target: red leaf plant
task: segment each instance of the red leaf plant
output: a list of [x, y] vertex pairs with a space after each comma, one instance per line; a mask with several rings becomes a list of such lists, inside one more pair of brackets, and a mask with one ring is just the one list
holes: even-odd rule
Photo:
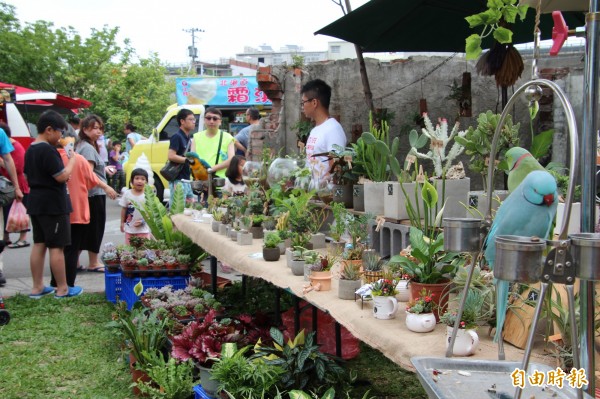
[[191, 359], [201, 366], [210, 368], [216, 359], [220, 359], [222, 344], [230, 342], [237, 343], [238, 348], [255, 344], [259, 338], [264, 342], [269, 337], [268, 330], [259, 328], [254, 324], [251, 315], [241, 315], [234, 319], [228, 318], [216, 321], [216, 311], [212, 308], [202, 322], [198, 321], [191, 322], [183, 329], [182, 333], [173, 337], [172, 357], [182, 361]]

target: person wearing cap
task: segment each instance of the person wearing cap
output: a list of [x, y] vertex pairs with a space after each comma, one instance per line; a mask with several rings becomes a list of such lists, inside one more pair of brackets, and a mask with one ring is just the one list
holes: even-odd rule
[[[73, 209], [67, 192], [66, 183], [71, 176], [77, 161], [76, 157], [71, 157], [65, 167], [55, 147], [68, 125], [61, 115], [54, 111], [50, 110], [41, 114], [37, 123], [38, 135], [26, 152], [24, 172], [27, 177], [30, 187], [30, 193], [28, 199], [28, 212], [33, 230], [33, 239], [34, 243], [31, 251], [30, 262], [33, 284], [32, 290], [29, 297], [35, 299], [54, 293], [56, 298], [70, 297], [80, 295], [84, 290], [80, 287], [69, 287], [66, 281], [65, 262], [63, 250], [65, 246], [70, 245], [71, 240], [69, 214]], [[56, 289], [44, 285], [43, 278], [46, 250], [50, 253], [50, 267], [56, 281]]]

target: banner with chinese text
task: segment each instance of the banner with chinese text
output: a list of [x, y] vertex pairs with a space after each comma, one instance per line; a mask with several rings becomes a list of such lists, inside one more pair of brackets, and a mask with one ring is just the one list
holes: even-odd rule
[[219, 107], [236, 106], [271, 105], [271, 102], [265, 94], [259, 90], [255, 76], [239, 76], [235, 77], [202, 77], [176, 78], [176, 95], [178, 105], [193, 104], [201, 104]]

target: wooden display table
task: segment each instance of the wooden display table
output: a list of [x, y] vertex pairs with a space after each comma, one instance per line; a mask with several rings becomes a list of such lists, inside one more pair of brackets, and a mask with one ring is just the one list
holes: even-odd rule
[[[286, 264], [284, 256], [277, 262], [267, 262], [262, 259], [262, 240], [254, 239], [251, 246], [241, 246], [227, 238], [212, 231], [210, 225], [192, 221], [191, 217], [180, 214], [172, 217], [175, 226], [210, 254], [229, 265], [244, 275], [263, 279], [281, 288], [285, 289], [331, 315], [336, 321], [345, 327], [357, 338], [383, 353], [387, 357], [403, 368], [414, 371], [410, 358], [414, 356], [427, 356], [444, 357], [446, 350], [445, 343], [446, 325], [438, 324], [433, 332], [424, 334], [411, 332], [405, 327], [405, 311], [402, 302], [394, 320], [380, 320], [373, 318], [371, 302], [365, 302], [361, 310], [361, 301], [342, 300], [337, 297], [338, 283], [335, 269], [331, 291], [321, 292], [311, 291], [304, 295], [303, 288], [307, 283], [302, 276], [294, 276]], [[469, 358], [493, 360], [497, 359], [497, 346], [487, 334], [487, 329], [480, 328], [480, 344], [476, 354]], [[531, 362], [555, 365], [551, 357], [543, 355], [542, 348], [543, 342], [539, 342], [532, 354]], [[523, 351], [505, 344], [506, 360], [521, 362], [523, 356]]]

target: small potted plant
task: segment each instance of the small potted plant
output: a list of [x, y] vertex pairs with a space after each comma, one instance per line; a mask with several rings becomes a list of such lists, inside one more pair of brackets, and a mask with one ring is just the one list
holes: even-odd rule
[[251, 216], [251, 225], [249, 229], [253, 236], [253, 238], [260, 239], [264, 238], [263, 228], [262, 224], [265, 219], [265, 216], [261, 214], [256, 214]]
[[406, 309], [406, 325], [409, 330], [415, 332], [431, 332], [435, 327], [436, 323], [436, 319], [433, 313], [435, 303], [433, 300], [434, 294], [424, 289], [419, 292], [419, 296], [408, 303]]
[[[252, 245], [253, 237], [253, 233], [252, 233], [245, 229], [240, 229], [237, 233], [237, 241], [239, 245]], [[261, 229], [261, 233], [262, 235], [262, 231]]]
[[396, 293], [396, 288], [397, 282], [391, 279], [386, 278], [382, 278], [371, 284], [371, 295], [373, 299], [373, 314], [375, 318], [385, 320], [395, 318], [395, 315], [398, 308], [398, 302], [395, 297]]
[[279, 245], [282, 241], [278, 233], [276, 232], [269, 232], [264, 238], [263, 255], [264, 261], [278, 261], [281, 255]]
[[339, 282], [338, 289], [339, 287], [338, 296], [340, 299], [349, 300], [355, 299], [355, 293], [361, 286], [361, 276], [360, 265], [350, 263], [343, 266], [340, 271]]
[[[482, 317], [485, 300], [484, 296], [480, 290], [469, 290], [465, 302], [461, 318], [459, 322], [457, 334], [453, 349], [453, 354], [460, 356], [468, 356], [474, 354], [478, 346], [479, 340], [476, 330], [478, 322]], [[446, 339], [446, 347], [448, 347], [450, 339], [456, 320], [458, 313], [456, 309], [446, 311], [446, 312], [440, 316], [440, 321], [447, 326]]]
[[211, 228], [213, 232], [219, 232], [219, 227], [221, 223], [223, 216], [223, 212], [222, 212], [216, 208], [212, 211], [213, 220], [211, 224]]
[[312, 286], [318, 291], [327, 291], [331, 289], [331, 284], [332, 274], [331, 269], [338, 261], [340, 257], [340, 252], [334, 249], [330, 249], [326, 254], [317, 255], [317, 258], [310, 267], [310, 273], [309, 278]]
[[148, 258], [142, 258], [137, 261], [138, 269], [141, 271], [149, 270], [149, 262]]
[[[291, 243], [291, 247], [286, 251], [286, 255], [289, 267], [291, 267], [291, 262], [293, 258], [293, 253], [296, 248], [308, 249], [312, 249], [311, 245], [309, 241], [310, 237], [308, 233], [292, 232], [290, 239]], [[281, 238], [281, 231], [280, 236]]]
[[368, 251], [364, 251], [362, 257], [362, 264], [364, 272], [364, 277], [365, 283], [373, 283], [379, 280], [383, 277], [383, 269], [385, 262], [381, 258], [375, 251], [370, 250]]
[[329, 234], [333, 240], [330, 244], [330, 246], [335, 246], [339, 247], [343, 250], [345, 244], [342, 240], [341, 236], [345, 233], [346, 229], [347, 220], [350, 215], [344, 206], [344, 205], [338, 202], [331, 203], [331, 209], [333, 216], [334, 222], [330, 226]]

